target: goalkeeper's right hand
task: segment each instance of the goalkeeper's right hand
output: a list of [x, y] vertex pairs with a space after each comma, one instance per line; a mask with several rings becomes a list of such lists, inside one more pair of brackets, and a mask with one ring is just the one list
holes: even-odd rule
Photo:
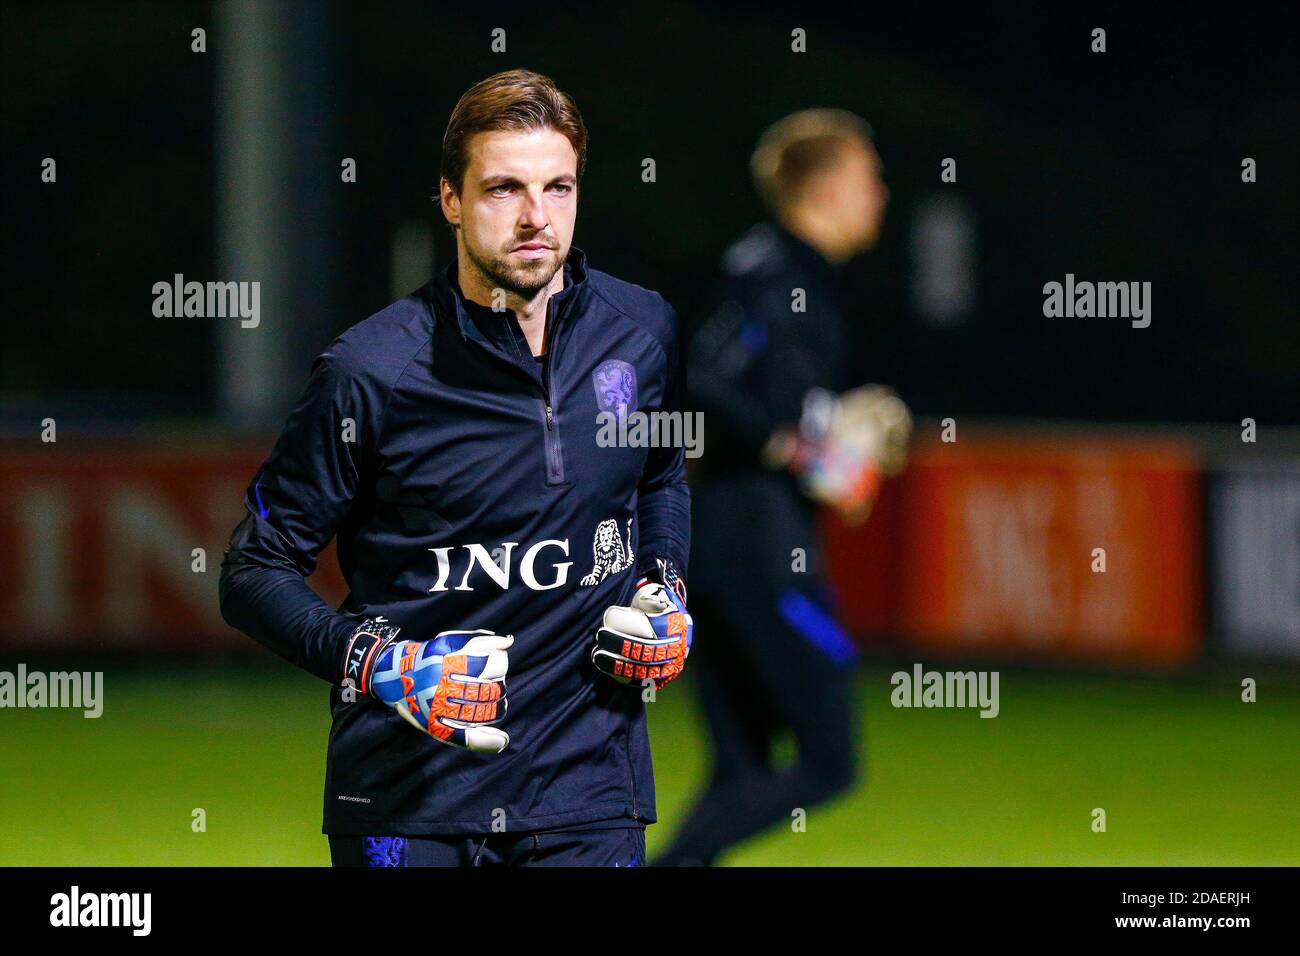
[[392, 707], [409, 723], [443, 743], [479, 752], [499, 753], [510, 743], [508, 733], [491, 725], [503, 718], [507, 708], [504, 680], [508, 669], [507, 649], [513, 645], [513, 636], [502, 636], [485, 629], [444, 631], [427, 641], [399, 639], [399, 630], [381, 616], [366, 621], [352, 634], [346, 657], [344, 682]]

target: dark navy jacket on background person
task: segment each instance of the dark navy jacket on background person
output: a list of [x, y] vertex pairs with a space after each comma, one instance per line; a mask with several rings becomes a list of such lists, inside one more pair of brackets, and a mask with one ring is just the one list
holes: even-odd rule
[[[622, 819], [632, 826], [656, 820], [649, 739], [640, 688], [621, 685], [595, 671], [588, 654], [606, 607], [630, 603], [638, 570], [662, 555], [687, 570], [690, 507], [682, 448], [598, 447], [598, 412], [676, 410], [684, 393], [674, 311], [658, 294], [587, 268], [583, 252], [572, 248], [565, 267], [565, 288], [549, 299], [547, 357], [536, 362], [511, 311], [496, 313], [463, 299], [453, 264], [428, 285], [346, 331], [315, 361], [305, 393], [244, 498], [248, 514], [235, 532], [221, 572], [221, 607], [224, 619], [288, 660], [334, 684], [325, 789], [325, 833], [433, 835], [490, 832], [498, 818], [510, 832]], [[480, 754], [445, 745], [411, 727], [389, 708], [365, 696], [347, 703], [341, 691], [346, 641], [360, 621], [379, 614], [401, 629], [402, 639], [429, 639], [442, 630], [484, 628], [515, 636], [506, 683], [509, 710], [498, 725], [511, 736], [500, 754]], [[351, 592], [338, 612], [327, 606], [302, 580], [314, 570], [318, 554], [337, 533], [338, 560]], [[342, 440], [350, 418], [355, 440]]]
[[[717, 554], [720, 548], [735, 558], [699, 567], [690, 582], [698, 596], [722, 588], [779, 594], [791, 587], [820, 593], [823, 563], [817, 527], [818, 509], [787, 470], [770, 470], [761, 463], [762, 448], [776, 429], [798, 425], [805, 397], [813, 387], [839, 393], [856, 384], [857, 372], [842, 308], [843, 273], [802, 240], [772, 222], [754, 226], [724, 253], [721, 304], [691, 341], [688, 364], [692, 404], [708, 421], [708, 451], [696, 476], [695, 540], [700, 553]], [[792, 573], [791, 554], [797, 547], [807, 556], [807, 573]], [[795, 290], [802, 290], [803, 309], [792, 308]]]

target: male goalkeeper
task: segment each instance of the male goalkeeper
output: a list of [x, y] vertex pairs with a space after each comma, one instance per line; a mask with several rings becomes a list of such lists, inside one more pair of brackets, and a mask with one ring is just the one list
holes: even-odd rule
[[[586, 128], [572, 100], [543, 75], [517, 70], [491, 76], [463, 94], [443, 137], [440, 208], [456, 235], [456, 260], [429, 284], [348, 330], [315, 361], [306, 391], [244, 498], [248, 514], [235, 531], [222, 568], [221, 605], [224, 618], [283, 657], [333, 684], [323, 824], [335, 865], [637, 865], [644, 862], [644, 826], [657, 819], [644, 699], [680, 674], [693, 638], [683, 579], [689, 547], [689, 500], [682, 448], [601, 447], [599, 415], [676, 410], [683, 390], [674, 312], [659, 295], [594, 270], [571, 243], [586, 147]], [[350, 594], [338, 611], [326, 606], [304, 582], [334, 535]]]
[[[709, 865], [729, 846], [781, 820], [788, 822], [850, 786], [856, 775], [856, 736], [852, 702], [852, 645], [837, 624], [824, 579], [815, 518], [818, 504], [831, 505], [852, 522], [866, 518], [881, 476], [900, 467], [911, 419], [898, 397], [883, 387], [857, 388], [838, 288], [842, 266], [876, 241], [888, 196], [867, 124], [843, 110], [809, 110], [785, 118], [766, 131], [751, 161], [755, 181], [774, 221], [754, 228], [726, 253], [724, 302], [692, 342], [689, 366], [694, 406], [704, 412], [711, 443], [695, 481], [695, 543], [700, 552], [713, 556], [693, 577], [693, 611], [709, 635], [693, 665], [715, 748], [713, 777], [659, 864]], [[798, 753], [789, 766], [778, 766], [772, 748], [778, 732], [791, 732]]]

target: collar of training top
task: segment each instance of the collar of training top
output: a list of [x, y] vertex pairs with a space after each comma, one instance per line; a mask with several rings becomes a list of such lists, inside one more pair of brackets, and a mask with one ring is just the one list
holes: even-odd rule
[[[433, 299], [439, 315], [448, 317], [454, 315], [463, 339], [473, 338], [482, 341], [487, 339], [482, 330], [475, 321], [471, 312], [484, 312], [483, 308], [472, 303], [467, 303], [459, 287], [457, 261], [453, 258], [450, 264], [435, 277]], [[552, 297], [559, 314], [570, 300], [575, 299], [585, 287], [587, 279], [587, 262], [585, 253], [577, 247], [571, 247], [563, 268], [565, 285], [563, 289]]]
[[830, 262], [810, 244], [787, 229], [776, 221], [763, 224], [769, 227], [784, 246], [789, 257], [796, 262], [815, 274], [829, 279], [837, 277], [842, 272], [842, 267]]

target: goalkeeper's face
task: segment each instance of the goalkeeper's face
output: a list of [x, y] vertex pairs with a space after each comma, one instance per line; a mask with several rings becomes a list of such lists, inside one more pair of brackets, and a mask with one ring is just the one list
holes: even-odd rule
[[473, 136], [468, 151], [468, 162], [459, 196], [443, 181], [443, 208], [450, 222], [459, 227], [458, 234], [467, 257], [490, 286], [528, 300], [551, 282], [568, 255], [576, 219], [577, 203], [577, 156], [567, 137], [552, 128], [524, 131], [492, 131]]

